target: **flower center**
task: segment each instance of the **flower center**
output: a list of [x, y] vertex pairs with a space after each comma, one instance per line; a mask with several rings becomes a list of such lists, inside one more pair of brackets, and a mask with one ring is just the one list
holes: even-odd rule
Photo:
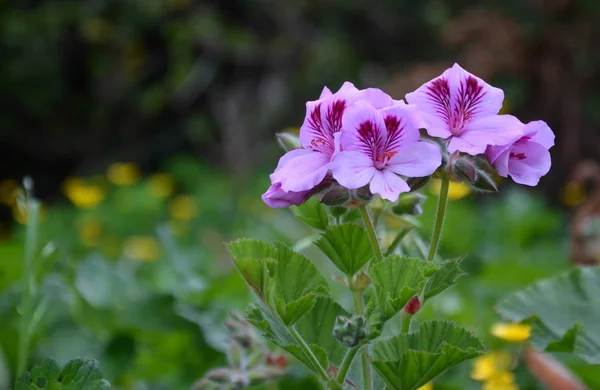
[[311, 149], [324, 153], [332, 153], [333, 149], [328, 141], [322, 138], [316, 138], [311, 141]]
[[472, 115], [472, 111], [466, 111], [463, 109], [455, 110], [454, 115], [450, 119], [450, 129], [453, 135], [458, 135], [462, 134], [464, 127], [465, 123], [471, 119]]
[[394, 155], [397, 154], [397, 151], [385, 151], [384, 153], [375, 160], [375, 167], [380, 170], [384, 168]]

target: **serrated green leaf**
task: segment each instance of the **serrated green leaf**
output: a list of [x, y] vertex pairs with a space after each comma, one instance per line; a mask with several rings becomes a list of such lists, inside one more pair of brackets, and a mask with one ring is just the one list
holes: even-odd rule
[[345, 224], [329, 226], [320, 239], [315, 243], [327, 256], [336, 266], [342, 272], [350, 277], [360, 270], [373, 256], [373, 252], [368, 235], [364, 228], [355, 224]]
[[62, 370], [56, 361], [48, 359], [40, 365], [33, 368], [31, 372], [24, 373], [16, 383], [15, 390], [35, 390], [39, 389], [50, 390], [105, 390], [110, 389], [110, 385], [107, 381], [103, 379], [103, 374], [97, 361], [90, 359], [75, 359], [68, 362]]
[[316, 197], [312, 197], [301, 205], [299, 206], [292, 206], [290, 208], [297, 218], [309, 225], [320, 230], [326, 230], [329, 224], [329, 217], [326, 206], [320, 203], [319, 199]]
[[321, 346], [325, 351], [330, 360], [334, 365], [339, 366], [348, 348], [333, 336], [333, 329], [337, 316], [351, 317], [349, 313], [330, 297], [318, 296], [315, 305], [312, 310], [296, 323], [295, 326], [298, 331], [309, 344], [315, 344]]
[[295, 252], [281, 243], [270, 244], [256, 240], [244, 239], [227, 244], [231, 253], [235, 264], [242, 275], [260, 299], [279, 315], [286, 325], [291, 325], [309, 311], [314, 304], [314, 298], [316, 294], [328, 294], [327, 282], [312, 263], [305, 257]]
[[403, 390], [415, 390], [432, 380], [446, 370], [465, 360], [479, 356], [484, 352], [484, 348], [479, 339], [465, 329], [447, 321], [429, 321], [421, 324], [418, 331], [393, 337], [376, 342], [373, 347], [372, 365], [390, 389]]
[[428, 279], [424, 289], [424, 296], [426, 300], [442, 292], [456, 284], [459, 277], [465, 274], [459, 265], [464, 258], [464, 256], [446, 260], [438, 265], [441, 267], [436, 271]]
[[520, 322], [526, 320], [532, 324], [532, 333], [529, 341], [539, 350], [571, 352], [591, 364], [600, 364], [600, 268], [576, 268], [568, 272], [555, 277], [537, 282], [508, 296], [496, 308], [499, 314], [505, 319], [516, 322]]
[[438, 269], [434, 263], [414, 258], [404, 257], [393, 255], [385, 258], [384, 261], [370, 266], [369, 273], [376, 293], [379, 309], [381, 313], [382, 320], [386, 321], [400, 311], [413, 296], [419, 293], [427, 278], [429, 276]]

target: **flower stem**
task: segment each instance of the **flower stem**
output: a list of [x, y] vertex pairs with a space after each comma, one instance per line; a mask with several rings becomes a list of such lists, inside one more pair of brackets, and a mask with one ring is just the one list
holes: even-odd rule
[[448, 199], [449, 182], [449, 178], [445, 175], [441, 180], [441, 186], [439, 196], [433, 235], [431, 240], [430, 247], [427, 259], [429, 261], [433, 261], [435, 257], [439, 243], [441, 235]]
[[289, 332], [298, 344], [304, 353], [307, 358], [314, 367], [320, 379], [326, 382], [330, 379], [325, 369], [321, 365], [319, 361], [312, 351], [307, 343], [293, 326], [288, 327]]
[[35, 250], [37, 246], [37, 234], [40, 204], [36, 199], [27, 199], [27, 223], [25, 249], [25, 264], [23, 274], [22, 286], [23, 290], [20, 305], [21, 317], [19, 323], [19, 332], [17, 363], [17, 378], [25, 371], [28, 359], [28, 355], [31, 337], [33, 332], [30, 326], [34, 309], [35, 280], [34, 269], [34, 262]]
[[[363, 374], [363, 390], [372, 390], [372, 377], [371, 368], [368, 355], [368, 346], [364, 347], [361, 357], [361, 361]], [[362, 292], [359, 290], [352, 290], [352, 295], [354, 304], [354, 308], [355, 314], [360, 315], [364, 315], [364, 302]], [[367, 216], [368, 219], [368, 213]]]
[[410, 327], [412, 319], [413, 316], [403, 311], [401, 314], [401, 319], [402, 323], [401, 330], [402, 333], [407, 333], [410, 331]]
[[365, 206], [361, 206], [359, 209], [362, 218], [370, 240], [373, 251], [378, 261], [383, 261], [383, 256], [379, 244], [376, 234], [374, 226], [369, 215], [368, 211]]
[[343, 386], [347, 374], [356, 355], [359, 351], [362, 346], [362, 343], [352, 348], [348, 349], [341, 364], [336, 380], [339, 384]]

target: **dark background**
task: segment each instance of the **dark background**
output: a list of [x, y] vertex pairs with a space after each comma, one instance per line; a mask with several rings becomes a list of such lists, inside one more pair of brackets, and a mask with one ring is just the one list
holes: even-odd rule
[[0, 152], [4, 162], [0, 166], [0, 178], [18, 178], [32, 173], [40, 196], [47, 199], [58, 195], [60, 182], [68, 175], [86, 175], [103, 172], [111, 161], [134, 161], [150, 172], [172, 155], [190, 152], [204, 164], [223, 168], [235, 178], [254, 178], [244, 174], [272, 166], [278, 153], [272, 133], [302, 124], [305, 101], [316, 97], [325, 84], [336, 90], [344, 80], [351, 80], [360, 87], [375, 86], [385, 89], [398, 99], [455, 62], [506, 91], [506, 110], [524, 121], [544, 118], [558, 136], [552, 152], [553, 169], [540, 186], [553, 198], [579, 160], [599, 157], [600, 95], [600, 3], [596, 0], [419, 1], [299, 0], [200, 1], [194, 0], [7, 0], [0, 2]]

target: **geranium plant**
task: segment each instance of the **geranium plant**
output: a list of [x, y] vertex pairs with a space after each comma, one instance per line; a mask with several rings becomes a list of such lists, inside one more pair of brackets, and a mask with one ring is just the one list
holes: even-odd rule
[[[428, 301], [452, 286], [463, 273], [458, 265], [463, 258], [443, 259], [436, 255], [443, 228], [450, 181], [462, 181], [481, 192], [497, 192], [494, 174], [511, 177], [518, 183], [534, 186], [550, 167], [550, 149], [555, 136], [543, 121], [524, 124], [512, 115], [498, 115], [503, 102], [504, 92], [456, 65], [406, 96], [406, 101], [396, 100], [381, 90], [372, 88], [360, 90], [347, 81], [335, 94], [325, 87], [318, 100], [307, 102], [305, 119], [297, 138], [289, 134], [279, 135], [280, 143], [288, 149], [271, 176], [271, 186], [262, 198], [271, 207], [291, 207], [298, 218], [322, 232], [315, 243], [338, 270], [335, 279], [344, 285], [353, 302], [353, 307], [343, 307], [332, 293], [327, 279], [308, 258], [283, 244], [244, 239], [227, 244], [235, 265], [259, 299], [246, 310], [246, 320], [259, 329], [266, 338], [295, 357], [317, 376], [325, 389], [416, 389], [425, 385], [450, 367], [483, 354], [484, 348], [480, 340], [467, 330], [452, 322], [438, 320], [422, 322], [418, 327], [411, 326], [412, 319]], [[442, 180], [432, 238], [419, 257], [409, 257], [402, 242], [414, 226], [407, 215], [419, 210], [418, 204], [423, 198], [417, 191], [432, 177]], [[382, 214], [394, 215], [402, 228], [394, 230], [385, 227], [379, 218]], [[228, 379], [221, 377], [221, 384], [205, 380], [203, 388], [229, 388]]]

